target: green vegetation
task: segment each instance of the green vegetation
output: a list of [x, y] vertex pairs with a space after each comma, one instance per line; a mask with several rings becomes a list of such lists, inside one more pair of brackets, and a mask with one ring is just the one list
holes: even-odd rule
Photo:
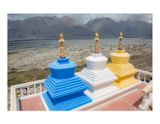
[[33, 69], [29, 71], [22, 71], [18, 72], [17, 70], [13, 68], [9, 73], [8, 71], [8, 86], [9, 86], [13, 85], [27, 82], [31, 81], [38, 80], [45, 78], [49, 73], [49, 70], [47, 69]]
[[[50, 73], [48, 68], [44, 69], [33, 69], [29, 71], [20, 71], [18, 72], [16, 68], [12, 68], [10, 72], [8, 72], [8, 86], [9, 86], [13, 85], [27, 82], [31, 81], [38, 80], [46, 78], [49, 74]], [[81, 66], [77, 66], [76, 71], [76, 72], [79, 71], [87, 65], [83, 64]]]
[[75, 71], [78, 72], [82, 70], [82, 69], [86, 67], [86, 64], [81, 64], [83, 65], [79, 65], [77, 66]]

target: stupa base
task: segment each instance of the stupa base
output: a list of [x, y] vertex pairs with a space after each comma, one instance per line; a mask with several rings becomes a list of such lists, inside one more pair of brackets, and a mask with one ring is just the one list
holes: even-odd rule
[[47, 92], [46, 92], [42, 94], [42, 96], [44, 100], [42, 100], [46, 103], [44, 103], [47, 110], [54, 111], [65, 111], [73, 109], [88, 103], [92, 101], [91, 99], [84, 94], [82, 93], [80, 93], [74, 96], [75, 97], [70, 96], [68, 97], [70, 98], [66, 99], [65, 100], [58, 103], [54, 104], [51, 98]]
[[113, 81], [114, 81], [118, 78], [111, 72], [112, 71], [106, 68], [101, 70], [98, 70], [98, 71], [87, 69], [88, 68], [84, 68], [81, 72], [76, 73], [77, 76], [81, 78], [81, 80], [83, 80], [89, 87], [91, 91], [95, 90], [102, 89], [105, 87], [111, 86]]
[[137, 83], [139, 81], [133, 77], [129, 77], [126, 79], [118, 79], [117, 81], [113, 82], [113, 85], [121, 89], [124, 88], [128, 87], [129, 86]]
[[119, 88], [115, 86], [111, 85], [113, 86], [109, 86], [105, 88], [93, 91], [87, 90], [85, 92], [86, 95], [90, 97], [90, 98], [94, 100], [95, 99], [106, 96], [107, 95], [111, 94], [119, 90]]

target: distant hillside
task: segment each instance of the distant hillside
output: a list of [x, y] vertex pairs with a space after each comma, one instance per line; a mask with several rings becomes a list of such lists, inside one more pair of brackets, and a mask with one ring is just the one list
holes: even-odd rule
[[65, 39], [85, 38], [89, 38], [93, 37], [94, 32], [97, 31], [100, 33], [101, 37], [113, 37], [117, 36], [118, 32], [123, 31], [126, 37], [144, 37], [151, 38], [152, 36], [152, 24], [140, 21], [129, 21], [131, 20], [116, 22], [110, 18], [103, 18], [95, 19], [90, 21], [86, 24], [84, 24], [68, 16], [58, 17], [54, 16], [56, 17], [34, 17], [23, 20], [8, 20], [8, 40], [32, 39], [58, 39], [59, 34], [61, 31], [64, 35]]
[[125, 37], [144, 37], [151, 38], [152, 36], [152, 24], [140, 21], [133, 21], [129, 20], [116, 22], [110, 18], [97, 18], [99, 19], [95, 19], [90, 21], [86, 24], [87, 26], [88, 27], [94, 31], [98, 31], [102, 36], [107, 37], [112, 37], [116, 36], [118, 32], [122, 31], [124, 33]]

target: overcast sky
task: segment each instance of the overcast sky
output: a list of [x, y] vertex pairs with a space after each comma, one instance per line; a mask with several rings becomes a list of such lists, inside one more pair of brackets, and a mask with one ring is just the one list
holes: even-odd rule
[[70, 16], [77, 20], [81, 21], [82, 23], [86, 23], [91, 20], [97, 18], [105, 17], [109, 17], [116, 21], [125, 20], [138, 20], [147, 22], [151, 23], [152, 21], [152, 14], [9, 14], [8, 17], [8, 19], [16, 20], [20, 19], [21, 20], [32, 17], [37, 16], [44, 16], [51, 17], [56, 16], [60, 17], [65, 16], [65, 15]]

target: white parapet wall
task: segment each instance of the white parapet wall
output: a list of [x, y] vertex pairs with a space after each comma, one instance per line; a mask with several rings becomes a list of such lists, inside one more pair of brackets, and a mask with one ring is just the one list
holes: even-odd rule
[[[38, 80], [34, 81], [21, 84], [11, 86], [11, 90], [10, 92], [11, 96], [10, 94], [11, 99], [10, 106], [10, 110], [13, 111], [19, 110], [19, 99], [22, 99], [29, 96], [35, 95], [41, 93], [45, 90], [43, 86], [43, 83], [44, 79], [40, 80]], [[29, 90], [32, 89], [34, 90]], [[37, 86], [38, 84], [38, 88]]]
[[146, 86], [143, 90], [143, 91], [145, 95], [144, 95], [141, 103], [138, 107], [139, 110], [146, 110], [144, 111], [152, 109], [152, 81], [150, 81], [151, 82], [146, 85]]

